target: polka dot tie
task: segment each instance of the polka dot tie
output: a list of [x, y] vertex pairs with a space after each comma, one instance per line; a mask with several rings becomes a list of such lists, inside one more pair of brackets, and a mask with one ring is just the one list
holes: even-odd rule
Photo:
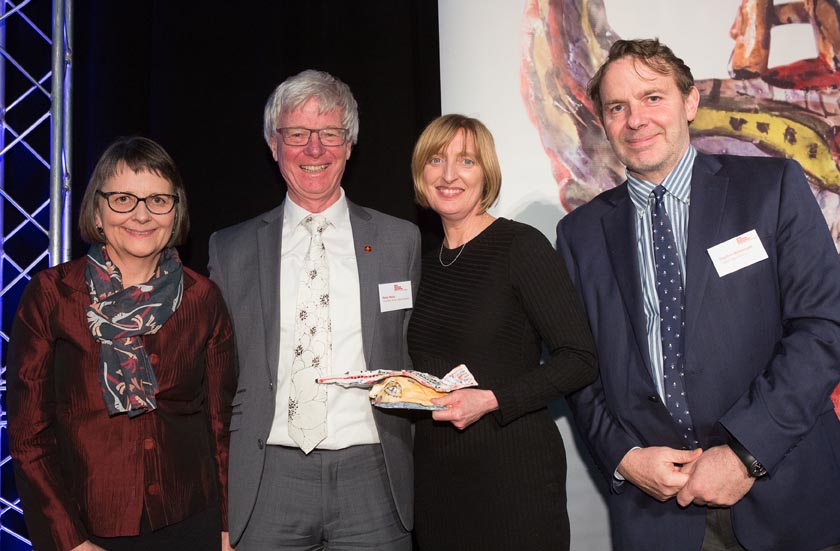
[[329, 223], [323, 215], [309, 215], [300, 222], [311, 234], [309, 249], [305, 257], [299, 283], [296, 309], [295, 330], [296, 343], [292, 365], [288, 411], [288, 425], [289, 435], [306, 454], [313, 450], [326, 436], [327, 393], [326, 385], [317, 384], [316, 379], [329, 371], [331, 352], [331, 328], [329, 304], [329, 273], [322, 233]]
[[656, 287], [659, 303], [661, 342], [662, 347], [665, 402], [672, 417], [691, 448], [699, 446], [694, 430], [688, 403], [685, 382], [683, 347], [684, 313], [684, 293], [678, 255], [671, 223], [664, 204], [663, 198], [666, 191], [660, 184], [653, 191], [655, 200], [652, 216], [654, 259], [656, 271]]

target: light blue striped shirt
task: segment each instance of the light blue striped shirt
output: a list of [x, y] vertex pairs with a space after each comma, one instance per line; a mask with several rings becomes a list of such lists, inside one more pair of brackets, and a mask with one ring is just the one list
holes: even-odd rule
[[[658, 298], [656, 290], [655, 265], [653, 257], [653, 246], [651, 222], [651, 214], [654, 203], [653, 190], [658, 184], [636, 178], [627, 172], [629, 194], [636, 211], [636, 241], [648, 344], [655, 386], [664, 403], [663, 362], [661, 346]], [[671, 222], [678, 253], [683, 286], [685, 289], [685, 261], [689, 213], [691, 178], [696, 151], [690, 144], [687, 152], [674, 168], [659, 185], [663, 186], [667, 191], [663, 200]]]

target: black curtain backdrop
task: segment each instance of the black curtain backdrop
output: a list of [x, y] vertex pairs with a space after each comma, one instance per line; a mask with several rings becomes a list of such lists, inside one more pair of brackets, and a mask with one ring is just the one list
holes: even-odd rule
[[[116, 136], [142, 134], [160, 142], [176, 160], [186, 184], [192, 225], [189, 243], [179, 248], [185, 264], [206, 274], [208, 238], [213, 231], [248, 219], [277, 205], [285, 195], [285, 185], [262, 137], [262, 114], [265, 101], [274, 88], [287, 77], [308, 68], [328, 71], [349, 84], [360, 106], [360, 134], [344, 176], [343, 187], [353, 201], [420, 224], [430, 243], [440, 234], [436, 216], [415, 207], [409, 166], [412, 146], [425, 124], [440, 113], [440, 96], [437, 1], [429, 0], [386, 0], [376, 1], [308, 0], [236, 3], [215, 1], [183, 2], [164, 0], [108, 2], [75, 1], [73, 184], [76, 216], [78, 204], [98, 156]], [[86, 249], [76, 229], [73, 256], [80, 256]]]
[[[420, 224], [427, 246], [437, 246], [441, 231], [437, 216], [414, 206], [409, 164], [413, 144], [426, 123], [440, 114], [440, 97], [437, 2], [433, 0], [280, 0], [234, 3], [211, 0], [192, 2], [172, 0], [76, 0], [74, 6], [73, 95], [73, 258], [83, 255], [88, 247], [78, 238], [78, 206], [94, 164], [106, 146], [118, 136], [141, 134], [160, 142], [176, 160], [187, 187], [192, 225], [189, 243], [179, 248], [185, 264], [206, 274], [208, 238], [213, 231], [246, 220], [279, 204], [285, 194], [285, 185], [262, 137], [262, 111], [267, 97], [282, 80], [307, 68], [326, 70], [349, 84], [360, 106], [360, 135], [344, 176], [344, 188], [353, 201]], [[46, 170], [18, 146], [6, 156], [7, 189], [30, 212], [44, 201]], [[40, 71], [48, 71], [48, 48], [25, 47], [32, 34], [26, 25], [8, 24], [7, 45]], [[46, 237], [29, 227], [4, 244], [5, 251], [26, 265], [46, 246]], [[49, 106], [45, 94], [33, 93], [6, 120], [20, 131]], [[24, 12], [42, 29], [50, 30], [50, 2], [36, 2]], [[32, 84], [7, 68], [7, 96], [14, 97]], [[3, 327], [9, 327], [23, 281], [5, 297]], [[26, 138], [41, 151], [48, 149], [49, 125], [43, 124]], [[16, 494], [11, 467], [2, 469], [3, 498], [14, 501]], [[5, 527], [26, 535], [18, 516], [5, 515]], [[4, 537], [1, 549], [29, 549], [16, 539]], [[21, 216], [4, 202], [7, 224], [16, 224]], [[6, 281], [18, 274], [5, 263]], [[46, 209], [37, 219], [48, 226]], [[4, 435], [1, 455], [9, 453]]]

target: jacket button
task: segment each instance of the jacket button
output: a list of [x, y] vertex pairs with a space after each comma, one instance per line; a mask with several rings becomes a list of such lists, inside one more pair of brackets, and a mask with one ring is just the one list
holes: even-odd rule
[[260, 437], [258, 440], [258, 446], [261, 451], [264, 447], [264, 442]]
[[150, 495], [158, 495], [159, 491], [159, 488], [157, 484], [150, 484], [147, 488], [147, 493]]
[[655, 403], [659, 401], [659, 399], [658, 395], [652, 395], [648, 396], [648, 398], [649, 401]]
[[155, 440], [152, 438], [148, 438], [144, 439], [144, 449], [147, 450], [152, 450], [155, 446]]
[[149, 355], [149, 357], [150, 363], [153, 365], [157, 365], [159, 361], [159, 357], [157, 354], [153, 353]]

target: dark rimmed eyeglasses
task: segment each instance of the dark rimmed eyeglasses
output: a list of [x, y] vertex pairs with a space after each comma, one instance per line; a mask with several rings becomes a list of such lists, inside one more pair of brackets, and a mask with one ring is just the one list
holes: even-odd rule
[[282, 137], [285, 144], [291, 146], [304, 146], [308, 144], [311, 138], [311, 133], [317, 133], [321, 144], [325, 146], [338, 146], [342, 145], [346, 142], [348, 134], [348, 130], [343, 128], [331, 128], [313, 129], [298, 127], [288, 127], [284, 128], [277, 128], [276, 130]]
[[98, 194], [105, 198], [110, 209], [117, 213], [128, 213], [133, 211], [137, 207], [140, 202], [144, 202], [148, 210], [153, 214], [161, 215], [170, 213], [179, 201], [179, 196], [171, 194], [154, 194], [144, 197], [139, 197], [131, 193], [125, 192], [105, 192], [97, 191]]

